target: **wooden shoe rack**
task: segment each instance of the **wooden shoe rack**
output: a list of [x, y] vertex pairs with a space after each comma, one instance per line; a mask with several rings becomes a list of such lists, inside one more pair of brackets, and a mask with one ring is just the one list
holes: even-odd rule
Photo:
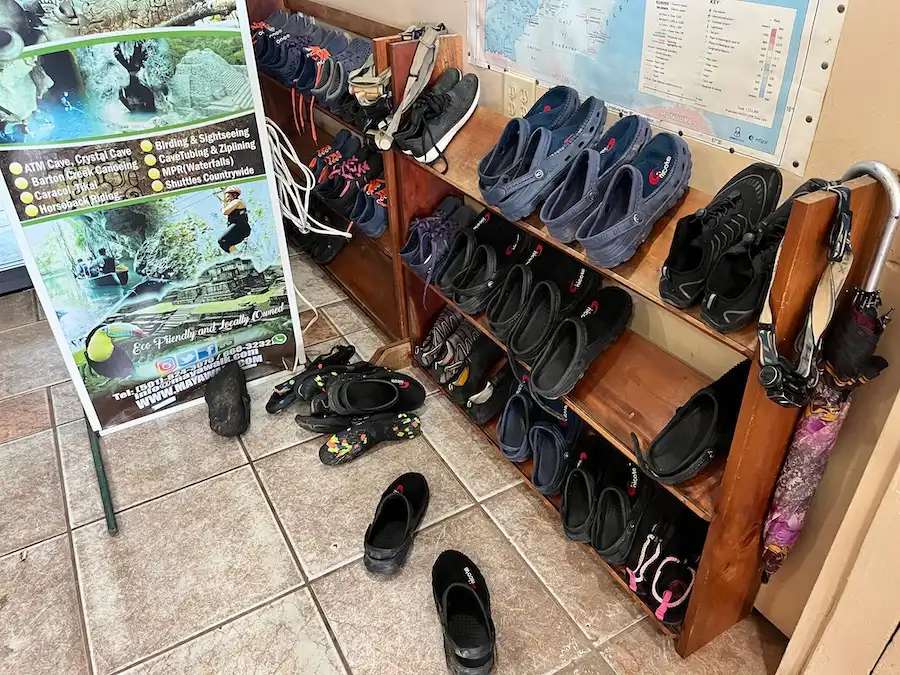
[[[762, 523], [800, 410], [782, 408], [769, 401], [758, 382], [757, 341], [754, 328], [724, 336], [702, 322], [696, 309], [682, 311], [664, 303], [658, 293], [658, 279], [677, 221], [708, 203], [710, 195], [691, 189], [660, 222], [634, 258], [613, 270], [595, 268], [608, 282], [628, 289], [638, 302], [648, 302], [674, 314], [681, 321], [727, 346], [736, 356], [754, 359], [730, 453], [693, 480], [665, 488], [710, 526], [684, 624], [677, 633], [664, 626], [626, 584], [620, 572], [596, 558], [647, 613], [662, 632], [675, 636], [677, 653], [686, 657], [749, 614], [759, 587]], [[371, 246], [390, 259], [397, 306], [403, 310], [401, 337], [410, 339], [406, 351], [422, 340], [439, 312], [452, 301], [404, 267], [398, 253], [407, 236], [410, 220], [429, 215], [443, 198], [454, 193], [482, 209], [476, 165], [497, 140], [508, 118], [480, 107], [446, 150], [447, 170], [444, 175], [395, 149], [385, 153], [386, 180], [390, 196], [389, 229], [382, 246], [371, 242], [357, 243], [361, 248]], [[629, 331], [593, 363], [566, 401], [591, 429], [603, 436], [633, 461], [630, 438], [633, 432], [645, 448], [691, 395], [710, 382], [710, 378], [635, 332]], [[800, 199], [793, 208], [772, 293], [779, 348], [787, 354], [805, 318], [808, 301], [826, 264], [827, 234], [836, 203], [835, 194], [821, 192]], [[852, 239], [856, 259], [847, 287], [859, 285], [880, 237], [880, 228], [887, 206], [879, 185], [867, 177], [849, 182], [854, 219]], [[379, 65], [392, 67], [395, 103], [401, 97], [416, 44], [386, 35], [375, 40]], [[432, 82], [448, 67], [463, 67], [461, 36], [442, 37]], [[514, 225], [589, 265], [581, 248], [554, 241], [535, 215]], [[314, 3], [291, 1], [287, 7], [320, 16]], [[363, 293], [353, 293], [346, 281], [344, 286], [370, 314], [378, 315]], [[483, 316], [466, 316], [480, 331], [494, 339]], [[478, 430], [496, 445], [496, 420]], [[282, 99], [267, 100], [269, 115], [286, 105]], [[528, 462], [516, 465], [529, 483], [532, 467]], [[544, 499], [550, 507], [559, 509], [559, 499]], [[333, 10], [328, 10], [331, 22], [340, 27]], [[381, 278], [378, 285], [383, 293], [387, 286]], [[266, 83], [267, 93], [278, 85]]]
[[[408, 337], [404, 289], [399, 254], [398, 223], [392, 221], [382, 237], [355, 236], [332, 262], [321, 267], [377, 324], [387, 335], [396, 340]], [[285, 132], [301, 159], [311, 159], [318, 148], [330, 144], [334, 137], [319, 123], [317, 131], [317, 142], [313, 140], [309, 120], [309, 102], [304, 102], [306, 120], [301, 124], [295, 116], [292, 90], [277, 80], [260, 74], [263, 97], [266, 114]], [[375, 65], [379, 72], [388, 67], [386, 45], [397, 38], [400, 29], [315, 3], [314, 2], [288, 2], [287, 10], [303, 12], [342, 30], [375, 40]], [[358, 136], [361, 131], [318, 104], [312, 104], [317, 113]], [[348, 226], [349, 222], [343, 214], [331, 211], [335, 227]], [[386, 166], [393, 161], [393, 153], [382, 153]], [[395, 194], [389, 189], [389, 200], [393, 201]]]
[[[755, 359], [744, 394], [739, 421], [729, 455], [692, 480], [666, 489], [710, 526], [685, 623], [677, 633], [664, 626], [628, 587], [619, 571], [598, 560], [647, 613], [661, 632], [675, 635], [678, 654], [688, 656], [750, 613], [759, 586], [762, 522], [800, 410], [783, 408], [769, 401], [758, 381], [756, 326], [737, 333], [722, 335], [702, 322], [696, 309], [682, 311], [661, 301], [657, 282], [678, 220], [706, 205], [712, 196], [691, 190], [658, 224], [633, 259], [614, 269], [596, 268], [608, 281], [628, 289], [638, 301], [651, 302], [731, 349], [737, 356]], [[711, 381], [708, 377], [635, 332], [629, 331], [593, 363], [571, 394], [563, 398], [591, 429], [605, 437], [628, 458], [634, 460], [630, 438], [633, 432], [645, 448], [691, 395]], [[483, 208], [477, 177], [477, 163], [496, 142], [509, 119], [480, 107], [446, 150], [447, 168], [445, 175], [395, 150], [395, 171], [388, 184], [397, 186], [392, 221], [400, 222], [401, 242], [406, 240], [410, 220], [430, 214], [444, 197], [453, 193]], [[793, 209], [772, 296], [780, 349], [787, 353], [804, 319], [809, 298], [825, 266], [826, 237], [837, 199], [830, 193], [822, 192], [803, 198]], [[860, 283], [878, 240], [886, 205], [879, 185], [866, 177], [851, 182], [854, 217], [853, 243], [857, 258], [847, 287]], [[410, 344], [421, 342], [442, 307], [455, 303], [407, 269], [405, 274]], [[582, 250], [553, 239], [535, 215], [514, 225], [590, 266]], [[403, 74], [416, 45], [395, 42], [388, 51], [394, 72], [393, 89], [396, 101], [405, 87]], [[461, 43], [451, 37], [442, 40], [440, 64], [462, 68]], [[494, 339], [483, 316], [466, 316], [480, 331]], [[496, 444], [495, 421], [480, 430]], [[516, 465], [529, 483], [532, 468], [528, 462]], [[544, 500], [558, 510], [559, 499]], [[436, 67], [432, 81], [443, 72]]]

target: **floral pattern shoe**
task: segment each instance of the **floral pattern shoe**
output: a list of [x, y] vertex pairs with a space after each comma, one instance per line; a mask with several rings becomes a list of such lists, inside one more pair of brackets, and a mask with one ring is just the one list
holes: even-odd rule
[[322, 463], [329, 466], [336, 466], [353, 460], [383, 441], [397, 441], [410, 439], [422, 435], [421, 421], [418, 416], [402, 412], [400, 413], [386, 413], [373, 415], [364, 421], [336, 434], [332, 435], [319, 451], [319, 458]]

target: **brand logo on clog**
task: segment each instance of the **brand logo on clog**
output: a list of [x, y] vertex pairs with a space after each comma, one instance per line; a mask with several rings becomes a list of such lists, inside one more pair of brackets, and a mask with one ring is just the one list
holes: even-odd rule
[[606, 146], [600, 152], [600, 154], [604, 154], [610, 151], [615, 147], [616, 143], [616, 142], [615, 138], [610, 138], [610, 139]]
[[506, 253], [507, 256], [512, 255], [516, 250], [520, 240], [520, 236], [518, 233], [514, 242], [507, 248]]
[[476, 588], [476, 581], [474, 576], [469, 567], [465, 567], [463, 571], [469, 583], [472, 588]]
[[636, 494], [639, 480], [638, 468], [632, 464], [631, 469], [631, 478], [627, 487], [627, 493], [629, 496], [633, 496]]
[[580, 318], [585, 318], [597, 312], [599, 308], [599, 303], [595, 299], [581, 314]]
[[581, 268], [580, 272], [577, 280], [570, 283], [570, 287], [569, 289], [570, 293], [575, 293], [580, 287], [583, 282], [585, 276], [586, 270], [585, 268]]
[[661, 179], [667, 175], [671, 166], [672, 157], [668, 155], [661, 170], [652, 169], [649, 176], [649, 182], [653, 185], [657, 185]]
[[543, 248], [541, 244], [538, 244], [535, 248], [532, 253], [527, 260], [525, 264], [530, 264], [534, 260], [541, 255]]
[[391, 383], [395, 384], [401, 389], [405, 389], [409, 387], [411, 382], [397, 379], [393, 379], [392, 378]]

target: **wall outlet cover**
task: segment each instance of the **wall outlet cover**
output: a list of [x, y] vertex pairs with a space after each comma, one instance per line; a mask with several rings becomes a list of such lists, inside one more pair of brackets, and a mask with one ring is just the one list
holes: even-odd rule
[[504, 112], [511, 117], [524, 117], [535, 102], [536, 94], [536, 81], [532, 78], [505, 71], [503, 80], [504, 90]]

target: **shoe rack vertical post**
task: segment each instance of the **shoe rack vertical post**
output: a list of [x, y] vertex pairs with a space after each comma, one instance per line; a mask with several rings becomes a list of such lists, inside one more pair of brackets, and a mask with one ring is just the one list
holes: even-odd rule
[[[758, 380], [758, 347], [745, 391], [737, 428], [718, 489], [714, 496], [711, 522], [684, 624], [676, 638], [676, 651], [685, 658], [750, 614], [761, 580], [762, 526], [786, 451], [801, 410], [784, 408], [770, 402]], [[810, 298], [825, 267], [828, 233], [837, 200], [833, 193], [821, 192], [800, 199], [792, 210], [771, 297], [779, 347], [787, 355], [804, 322]], [[395, 150], [389, 187], [397, 197], [392, 218], [399, 218], [399, 244], [406, 240], [410, 220], [429, 214], [446, 195], [460, 193], [437, 173], [402, 156]], [[880, 228], [887, 206], [879, 185], [873, 179], [863, 178], [849, 182], [854, 219], [852, 239], [856, 260], [846, 287], [860, 284], [880, 237]], [[423, 289], [422, 281], [404, 268], [402, 272], [407, 300], [409, 336], [413, 345], [423, 338], [444, 303], [432, 289]], [[415, 42], [393, 42], [388, 47], [395, 101], [400, 101], [415, 48]], [[432, 82], [448, 67], [463, 67], [460, 36], [442, 37]], [[466, 164], [475, 166], [480, 157], [468, 158]], [[687, 314], [678, 314], [692, 326]]]
[[[722, 481], [714, 518], [711, 523], [683, 629], [677, 644], [679, 655], [688, 656], [750, 613], [761, 582], [762, 529], [776, 481], [801, 410], [781, 407], [769, 400], [758, 380], [758, 349], [744, 394], [741, 411]], [[792, 354], [794, 341], [804, 325], [809, 301], [825, 268], [830, 224], [837, 205], [835, 193], [819, 192], [798, 200], [792, 210], [772, 290], [771, 299], [779, 350], [784, 354]], [[854, 218], [851, 239], [856, 259], [844, 289], [860, 286], [881, 235], [880, 229], [887, 204], [880, 186], [870, 178], [849, 181]]]

